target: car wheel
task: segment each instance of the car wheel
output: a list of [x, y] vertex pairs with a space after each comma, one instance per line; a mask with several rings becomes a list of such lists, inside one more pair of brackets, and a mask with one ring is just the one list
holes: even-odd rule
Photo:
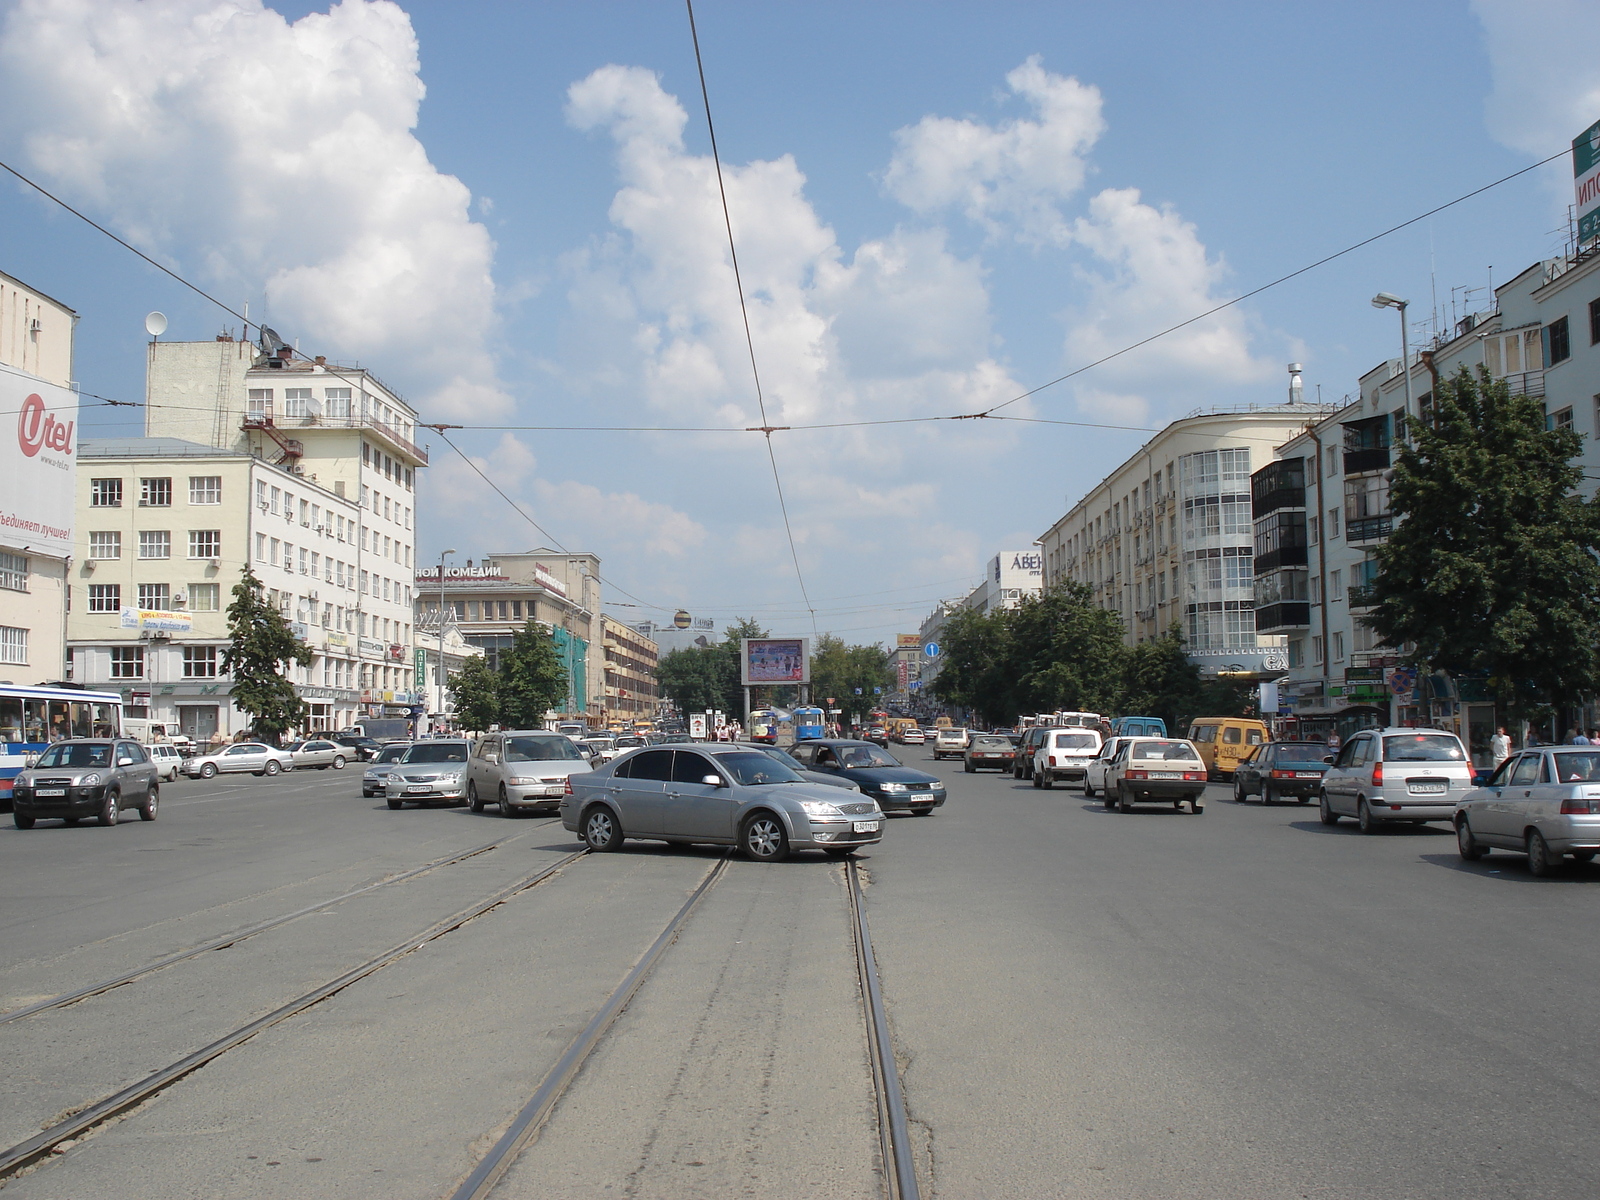
[[1246, 795], [1243, 789], [1242, 782], [1236, 774], [1234, 779], [1233, 790], [1233, 799], [1235, 803], [1241, 804], [1246, 801]]
[[108, 792], [98, 817], [98, 823], [103, 826], [113, 826], [117, 824], [120, 816], [119, 801], [119, 794], [114, 790]]
[[1326, 826], [1332, 826], [1337, 825], [1341, 816], [1332, 809], [1327, 795], [1325, 791], [1319, 794], [1319, 817], [1322, 824]]
[[336, 755], [331, 765], [335, 769], [344, 769], [347, 760], [341, 755]]
[[910, 813], [914, 816], [921, 817], [931, 816], [934, 810], [934, 806], [928, 804], [928, 806], [912, 809]]
[[403, 807], [404, 801], [398, 797], [386, 797], [387, 807], [392, 810], [399, 810]]
[[1052, 773], [1046, 770], [1039, 772], [1042, 780], [1041, 786], [1046, 789], [1053, 789], [1054, 785], [1054, 777]]
[[613, 852], [620, 848], [624, 839], [621, 828], [611, 811], [603, 806], [596, 806], [585, 815], [583, 823], [583, 837], [590, 850], [597, 852]]
[[1378, 833], [1382, 822], [1373, 815], [1367, 801], [1363, 798], [1358, 800], [1357, 822], [1360, 830], [1363, 834], [1372, 835]]
[[1039, 772], [1035, 771], [1031, 773], [1031, 783], [1034, 788], [1040, 788], [1043, 786], [1041, 776]]
[[780, 820], [770, 813], [756, 813], [746, 820], [741, 830], [740, 845], [745, 854], [754, 861], [773, 862], [781, 861], [788, 856], [789, 850], [786, 836]]
[[1190, 805], [1192, 815], [1202, 815], [1205, 810], [1205, 806], [1198, 796], [1191, 800]]
[[268, 776], [274, 776], [280, 772], [281, 768], [280, 764], [275, 760], [269, 759], [264, 767], [264, 773]]
[[1471, 830], [1469, 820], [1464, 816], [1458, 821], [1456, 829], [1459, 855], [1465, 861], [1476, 861], [1482, 858], [1487, 851], [1484, 847], [1477, 842]]
[[154, 821], [157, 816], [159, 801], [159, 788], [153, 783], [146, 799], [139, 809], [141, 820], [146, 821]]
[[1262, 804], [1269, 807], [1275, 803], [1276, 797], [1273, 790], [1270, 785], [1263, 783], [1262, 788]]
[[1090, 783], [1086, 772], [1083, 783], [1083, 791], [1085, 796], [1092, 799], [1095, 795], [1095, 791], [1093, 787]]
[[13, 818], [15, 827], [20, 830], [28, 830], [33, 828], [35, 824], [35, 817], [30, 814], [24, 814], [18, 811], [13, 811]]
[[1542, 878], [1551, 876], [1555, 873], [1560, 862], [1560, 857], [1552, 853], [1543, 835], [1537, 829], [1528, 832], [1526, 850], [1530, 874]]
[[964, 769], [966, 773], [974, 773], [976, 769], [972, 763], [968, 762], [964, 764]]
[[218, 773], [218, 768], [215, 763], [207, 762], [201, 766], [200, 774], [203, 779], [210, 779], [215, 777]]
[[517, 810], [510, 802], [506, 787], [502, 783], [499, 788], [498, 797], [499, 813], [504, 817], [511, 818], [517, 816]]
[[1132, 812], [1132, 803], [1127, 791], [1125, 785], [1119, 784], [1117, 799], [1118, 811], [1125, 814]]
[[1298, 796], [1297, 801], [1298, 804], [1303, 805], [1309, 804], [1312, 798], [1309, 794], [1303, 794]]
[[478, 794], [474, 781], [469, 781], [467, 791], [468, 806], [470, 811], [474, 813], [479, 813], [483, 812], [485, 807]]

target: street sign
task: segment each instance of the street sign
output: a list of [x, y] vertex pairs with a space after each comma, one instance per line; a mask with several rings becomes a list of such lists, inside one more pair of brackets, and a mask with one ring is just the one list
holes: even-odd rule
[[924, 646], [924, 652], [928, 658], [933, 658], [938, 657], [941, 651], [938, 643], [930, 642]]
[[882, 688], [877, 686], [873, 687], [873, 694], [878, 695], [882, 693]]

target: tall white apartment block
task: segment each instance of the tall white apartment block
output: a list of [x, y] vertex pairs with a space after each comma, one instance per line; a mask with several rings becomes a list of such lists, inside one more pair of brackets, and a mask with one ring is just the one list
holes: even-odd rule
[[330, 535], [311, 522], [314, 488], [355, 505], [354, 554], [355, 592], [349, 646], [337, 647], [353, 672], [362, 716], [420, 716], [426, 707], [426, 689], [418, 683], [413, 634], [417, 528], [416, 502], [417, 472], [428, 464], [428, 453], [417, 444], [416, 410], [366, 369], [301, 357], [271, 337], [265, 349], [224, 337], [211, 342], [151, 342], [148, 353], [146, 434], [171, 437], [241, 452], [272, 465], [309, 486], [298, 490], [257, 479], [253, 503], [255, 516], [292, 526], [296, 563]]

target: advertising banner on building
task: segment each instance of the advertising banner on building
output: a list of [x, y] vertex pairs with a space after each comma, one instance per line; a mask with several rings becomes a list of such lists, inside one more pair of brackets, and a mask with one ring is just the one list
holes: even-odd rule
[[772, 684], [809, 684], [810, 677], [809, 638], [743, 638], [741, 642], [741, 685], [746, 686]]
[[0, 410], [17, 416], [0, 419], [0, 544], [56, 557], [68, 557], [73, 551], [73, 517], [75, 501], [77, 394], [12, 369], [0, 369]]
[[145, 610], [125, 607], [120, 610], [120, 628], [147, 632], [188, 633], [192, 631], [193, 619], [191, 613], [160, 610]]
[[896, 650], [907, 650], [920, 651], [921, 641], [919, 634], [898, 634], [896, 638]]
[[1574, 172], [1578, 247], [1583, 249], [1600, 237], [1600, 121], [1597, 121], [1571, 142]]

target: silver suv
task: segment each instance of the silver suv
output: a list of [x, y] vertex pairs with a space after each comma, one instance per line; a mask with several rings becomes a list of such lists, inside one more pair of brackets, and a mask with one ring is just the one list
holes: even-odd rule
[[544, 730], [501, 731], [482, 736], [473, 748], [467, 769], [467, 800], [472, 812], [482, 812], [486, 804], [497, 803], [501, 816], [512, 817], [522, 810], [543, 806], [559, 807], [571, 774], [591, 772], [592, 768], [586, 755], [573, 740], [561, 734]]
[[1387, 822], [1453, 821], [1456, 804], [1473, 786], [1473, 767], [1457, 735], [1446, 730], [1390, 727], [1360, 731], [1343, 744], [1323, 779], [1320, 794], [1321, 821], [1326, 825], [1335, 825], [1343, 815], [1355, 817], [1363, 833], [1375, 833]]
[[143, 747], [134, 741], [117, 739], [77, 739], [58, 742], [45, 749], [34, 766], [17, 774], [13, 794], [14, 823], [18, 829], [31, 829], [39, 818], [60, 818], [73, 825], [82, 817], [94, 816], [102, 826], [117, 825], [123, 806], [137, 806], [143, 821], [155, 820], [159, 801], [158, 768]]

